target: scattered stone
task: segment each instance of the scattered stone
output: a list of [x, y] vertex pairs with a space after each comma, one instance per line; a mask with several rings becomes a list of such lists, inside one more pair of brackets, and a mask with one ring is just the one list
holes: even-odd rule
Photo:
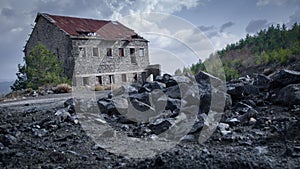
[[8, 134], [0, 136], [0, 142], [5, 146], [9, 146], [15, 143], [16, 143], [17, 139], [17, 138], [12, 135]]
[[61, 109], [57, 111], [56, 110], [55, 116], [58, 118], [56, 118], [58, 123], [64, 122], [68, 120], [71, 120], [71, 116], [69, 112], [68, 113], [65, 109]]
[[257, 146], [259, 147], [255, 147], [253, 150], [254, 153], [258, 155], [262, 155], [268, 153], [268, 147], [266, 146]]
[[232, 125], [235, 125], [241, 122], [236, 118], [233, 118], [229, 120], [228, 123]]
[[249, 121], [250, 126], [251, 125], [256, 123], [257, 121], [255, 118], [251, 117]]
[[162, 119], [157, 119], [157, 120], [149, 125], [149, 127], [153, 133], [158, 135], [159, 134], [160, 134], [165, 131], [172, 125], [168, 120]]
[[240, 102], [237, 105], [237, 110], [243, 115], [241, 115], [238, 117], [236, 118], [241, 122], [249, 121], [251, 117], [256, 117], [256, 116], [258, 113], [255, 109], [248, 105], [244, 103]]
[[0, 150], [4, 149], [5, 146], [0, 142]]
[[229, 124], [223, 123], [219, 123], [218, 127], [219, 129], [222, 134], [222, 135], [226, 135], [230, 133], [232, 132], [230, 131], [229, 130], [229, 126], [230, 128]]
[[235, 100], [239, 100], [243, 98], [245, 94], [244, 95], [244, 90], [243, 86], [245, 86], [241, 83], [236, 83], [238, 84], [228, 84], [227, 87], [227, 93], [230, 94], [232, 99]]
[[180, 139], [180, 141], [187, 142], [196, 142], [197, 140], [195, 137], [195, 135], [189, 134], [187, 135], [186, 135]]

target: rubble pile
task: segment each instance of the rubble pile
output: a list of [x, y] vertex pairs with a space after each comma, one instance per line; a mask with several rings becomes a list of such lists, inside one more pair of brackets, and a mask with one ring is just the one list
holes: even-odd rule
[[[230, 81], [225, 83], [221, 80], [201, 71], [195, 76], [171, 76], [167, 74], [158, 77], [152, 82], [147, 82], [142, 85], [125, 85], [109, 93], [107, 97], [89, 101], [77, 99], [70, 99], [64, 102], [34, 105], [23, 105], [11, 107], [0, 107], [0, 166], [4, 168], [300, 168], [300, 72], [285, 70], [280, 70], [268, 76], [261, 74], [256, 74]], [[130, 158], [112, 154], [96, 143], [93, 140], [83, 128], [81, 121], [83, 112], [92, 112], [93, 119], [101, 123], [107, 123], [115, 130], [129, 137], [140, 139], [149, 138], [155, 138], [173, 128], [181, 129], [183, 122], [193, 122], [184, 135], [178, 135], [178, 145], [165, 152], [160, 152], [154, 158], [138, 159]], [[216, 128], [208, 139], [203, 142], [198, 142], [203, 130], [210, 127], [208, 121], [215, 121]], [[114, 134], [105, 133], [107, 137], [114, 137]]]

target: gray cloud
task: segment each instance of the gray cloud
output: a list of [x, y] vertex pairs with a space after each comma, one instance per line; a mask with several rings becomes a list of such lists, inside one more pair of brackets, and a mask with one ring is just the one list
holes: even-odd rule
[[230, 21], [231, 22], [227, 22], [220, 27], [220, 32], [222, 32], [226, 29], [234, 25], [234, 23]]
[[256, 33], [257, 31], [262, 29], [268, 27], [268, 25], [269, 25], [267, 20], [265, 19], [261, 19], [257, 20], [251, 20], [248, 24], [245, 30], [246, 30], [247, 33]]
[[211, 38], [220, 36], [219, 30], [218, 30], [219, 28], [213, 25], [208, 26], [202, 25], [197, 27], [205, 34], [207, 38], [211, 39]]
[[287, 25], [290, 26], [292, 26], [295, 22], [300, 23], [300, 8], [298, 8], [295, 12], [294, 14], [289, 17], [289, 21]]
[[220, 35], [221, 34], [217, 31], [214, 31], [210, 32], [206, 34], [208, 38], [219, 37]]
[[8, 8], [2, 8], [1, 12], [1, 16], [10, 17], [14, 15], [14, 11], [12, 9]]
[[284, 5], [287, 6], [299, 6], [299, 0], [257, 0], [256, 5], [259, 6], [275, 5], [280, 6]]
[[216, 28], [216, 27], [212, 25], [210, 26], [206, 26], [202, 25], [197, 27], [199, 28], [199, 29], [204, 32], [212, 30], [215, 30]]

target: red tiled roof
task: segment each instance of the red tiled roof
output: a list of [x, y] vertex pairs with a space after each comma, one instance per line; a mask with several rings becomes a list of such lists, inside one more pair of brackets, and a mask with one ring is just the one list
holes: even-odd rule
[[[120, 23], [115, 21], [97, 20], [93, 19], [79, 18], [66, 16], [62, 16], [52, 15], [44, 13], [39, 13], [37, 19], [40, 15], [44, 17], [48, 20], [64, 31], [68, 34], [74, 36], [79, 36], [86, 35], [89, 33], [94, 33], [101, 38], [109, 40], [118, 40], [122, 39], [127, 40], [131, 40], [133, 36], [139, 36], [133, 30], [128, 28]], [[142, 38], [140, 37], [140, 39], [144, 39]]]

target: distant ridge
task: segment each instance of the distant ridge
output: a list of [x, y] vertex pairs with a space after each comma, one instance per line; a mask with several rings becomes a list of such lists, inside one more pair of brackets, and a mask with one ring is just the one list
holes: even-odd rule
[[10, 92], [11, 92], [10, 86], [13, 84], [13, 81], [6, 81], [4, 82], [0, 82], [0, 96], [7, 94]]

